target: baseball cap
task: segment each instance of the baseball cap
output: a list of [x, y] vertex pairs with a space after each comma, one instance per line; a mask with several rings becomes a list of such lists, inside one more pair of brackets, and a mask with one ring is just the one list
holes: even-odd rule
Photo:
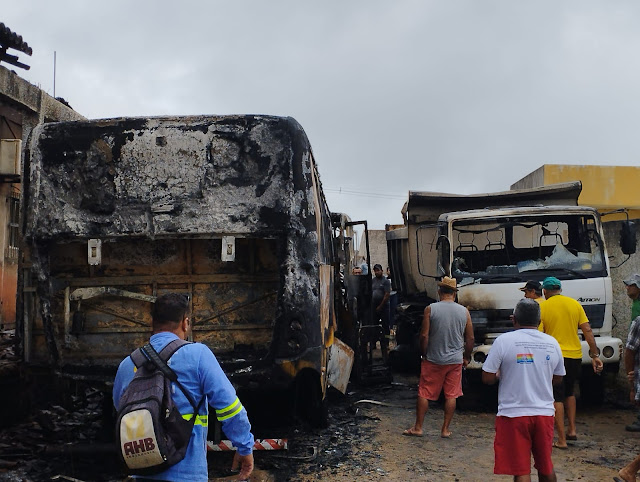
[[631, 276], [628, 279], [624, 280], [624, 284], [628, 286], [632, 285], [636, 285], [639, 289], [640, 287], [640, 274], [636, 273]]
[[542, 283], [542, 287], [547, 290], [561, 289], [561, 281], [555, 277], [548, 277], [544, 279]]
[[382, 270], [382, 266], [379, 264], [375, 264], [373, 268], [375, 270], [377, 269]]
[[529, 289], [534, 289], [532, 290], [540, 291], [542, 288], [541, 284], [537, 281], [532, 280], [528, 280], [524, 286], [518, 289], [521, 291], [525, 291]]

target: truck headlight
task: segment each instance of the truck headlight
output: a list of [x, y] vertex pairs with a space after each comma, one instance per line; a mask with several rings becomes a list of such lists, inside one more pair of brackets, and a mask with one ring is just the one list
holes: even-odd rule
[[614, 348], [610, 346], [605, 346], [602, 351], [603, 356], [606, 358], [610, 358], [613, 356], [614, 352]]
[[473, 359], [475, 362], [482, 363], [486, 360], [486, 356], [485, 353], [478, 351], [473, 354]]

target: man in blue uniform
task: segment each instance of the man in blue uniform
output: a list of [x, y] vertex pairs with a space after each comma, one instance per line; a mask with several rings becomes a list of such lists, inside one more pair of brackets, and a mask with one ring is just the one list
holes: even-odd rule
[[[206, 437], [208, 426], [208, 405], [214, 407], [217, 419], [222, 423], [223, 431], [237, 449], [234, 457], [232, 469], [240, 468], [239, 480], [248, 479], [253, 470], [253, 457], [252, 452], [254, 441], [246, 411], [240, 402], [233, 387], [222, 370], [215, 356], [206, 345], [200, 343], [186, 344], [174, 353], [167, 363], [176, 373], [180, 382], [192, 396], [197, 403], [206, 396], [206, 402], [201, 404], [184, 459], [163, 472], [153, 475], [145, 476], [145, 479], [180, 481], [208, 481]], [[154, 306], [152, 316], [153, 333], [149, 342], [158, 353], [169, 343], [178, 338], [185, 339], [190, 331], [189, 312], [189, 301], [186, 295], [171, 293], [159, 297]], [[120, 363], [114, 383], [113, 396], [114, 404], [117, 410], [122, 394], [134, 376], [135, 366], [131, 358], [127, 357]], [[177, 408], [183, 416], [190, 416], [193, 408], [180, 389], [172, 385], [172, 396]]]

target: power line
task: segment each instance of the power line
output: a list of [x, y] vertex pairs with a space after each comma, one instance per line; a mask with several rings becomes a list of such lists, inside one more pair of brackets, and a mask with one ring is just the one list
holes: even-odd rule
[[408, 195], [399, 195], [380, 193], [367, 192], [357, 191], [346, 189], [340, 188], [336, 189], [326, 188], [325, 191], [328, 192], [349, 195], [353, 196], [368, 197], [388, 199], [406, 199]]

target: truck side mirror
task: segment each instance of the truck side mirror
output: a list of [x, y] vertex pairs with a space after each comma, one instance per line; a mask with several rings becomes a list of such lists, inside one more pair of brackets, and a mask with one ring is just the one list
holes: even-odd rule
[[629, 255], [636, 253], [636, 246], [637, 242], [636, 233], [636, 226], [634, 222], [628, 221], [624, 221], [621, 227], [620, 236], [620, 245], [621, 249], [624, 254]]

